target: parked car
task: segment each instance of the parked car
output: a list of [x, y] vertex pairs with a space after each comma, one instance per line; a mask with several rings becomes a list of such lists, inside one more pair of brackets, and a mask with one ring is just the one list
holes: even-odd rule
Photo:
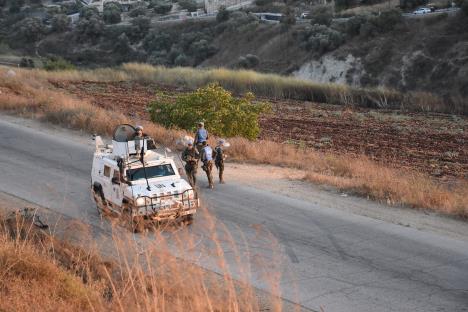
[[424, 14], [431, 13], [431, 9], [429, 8], [419, 8], [413, 12], [413, 14], [420, 15], [420, 14]]

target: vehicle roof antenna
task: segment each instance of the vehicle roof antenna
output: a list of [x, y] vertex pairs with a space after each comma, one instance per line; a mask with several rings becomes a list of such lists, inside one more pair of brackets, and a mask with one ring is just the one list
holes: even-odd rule
[[147, 177], [146, 169], [144, 161], [144, 145], [143, 145], [140, 152], [140, 160], [143, 166], [143, 169], [145, 178], [147, 185], [147, 190], [150, 191], [151, 191], [151, 190]]

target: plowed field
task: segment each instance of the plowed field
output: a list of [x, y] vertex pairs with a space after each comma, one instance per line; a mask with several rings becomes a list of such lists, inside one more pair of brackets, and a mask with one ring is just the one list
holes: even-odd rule
[[[396, 167], [414, 169], [444, 179], [448, 177], [468, 178], [468, 121], [466, 117], [435, 114], [413, 114], [391, 111], [359, 109], [297, 101], [272, 101], [273, 113], [261, 117], [261, 138], [279, 142], [343, 154], [366, 155], [373, 159]], [[176, 94], [186, 90], [165, 86], [151, 86], [128, 82], [112, 83], [80, 82], [54, 82], [56, 86], [76, 95], [89, 100], [94, 104], [107, 109], [120, 111], [134, 118], [144, 120], [150, 119], [145, 107], [154, 97], [156, 91], [169, 91]]]

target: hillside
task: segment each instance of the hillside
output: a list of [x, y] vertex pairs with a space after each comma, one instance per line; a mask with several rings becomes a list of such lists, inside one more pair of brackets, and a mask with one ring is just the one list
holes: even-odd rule
[[[50, 69], [67, 65], [53, 60], [63, 58], [76, 66], [95, 67], [114, 66], [128, 61], [145, 62], [155, 65], [176, 66], [246, 68], [264, 72], [292, 75], [325, 83], [334, 82], [363, 87], [383, 86], [404, 91], [423, 91], [436, 93], [457, 112], [467, 112], [465, 99], [468, 95], [468, 18], [463, 9], [449, 14], [438, 14], [417, 18], [402, 16], [401, 12], [388, 6], [375, 13], [355, 9], [342, 11], [335, 10], [329, 6], [304, 7], [302, 2], [293, 2], [288, 5], [269, 1], [266, 5], [258, 1], [242, 11], [222, 11], [215, 17], [183, 21], [161, 22], [161, 14], [157, 14], [153, 1], [147, 6], [130, 7], [115, 13], [115, 8], [105, 8], [103, 15], [93, 8], [74, 8], [81, 13], [78, 23], [70, 24], [66, 14], [74, 10], [64, 5], [54, 10], [39, 4], [31, 4], [28, 8], [15, 13], [8, 5], [8, 1], [3, 1], [0, 17], [0, 55], [9, 56], [6, 61], [11, 63], [11, 55], [24, 56], [21, 66], [40, 66], [44, 64]], [[281, 23], [265, 23], [250, 12], [277, 11], [284, 13]], [[312, 10], [309, 19], [294, 19], [305, 9]], [[115, 21], [109, 17], [110, 13], [117, 14]]]

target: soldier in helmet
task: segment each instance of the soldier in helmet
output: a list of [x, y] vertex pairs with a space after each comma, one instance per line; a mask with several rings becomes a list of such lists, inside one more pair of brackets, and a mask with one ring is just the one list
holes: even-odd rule
[[224, 161], [227, 156], [224, 151], [223, 148], [225, 144], [225, 141], [221, 139], [221, 140], [218, 141], [218, 145], [215, 148], [215, 165], [218, 171], [219, 175], [219, 182], [222, 184], [226, 183], [224, 181], [223, 175], [224, 171]]
[[194, 143], [198, 151], [201, 153], [202, 150], [204, 146], [203, 145], [204, 142], [207, 142], [208, 138], [209, 138], [208, 133], [208, 131], [204, 128], [204, 124], [203, 122], [199, 122], [197, 125], [197, 130], [195, 134], [195, 138]]
[[185, 166], [185, 170], [187, 175], [188, 181], [192, 187], [195, 187], [196, 183], [197, 164], [200, 157], [199, 153], [195, 147], [194, 146], [192, 141], [188, 141], [186, 149], [183, 151], [182, 156], [182, 160], [186, 163]]
[[200, 156], [202, 163], [203, 161], [202, 169], [206, 172], [208, 180], [209, 186], [207, 187], [213, 189], [214, 185], [212, 172], [214, 159], [216, 156], [215, 152], [207, 142], [205, 140], [202, 145], [202, 150]]
[[144, 137], [146, 136], [143, 132], [143, 127], [139, 125], [138, 124], [135, 128], [135, 133], [133, 139], [135, 142], [135, 149], [138, 155], [140, 153], [143, 142]]

